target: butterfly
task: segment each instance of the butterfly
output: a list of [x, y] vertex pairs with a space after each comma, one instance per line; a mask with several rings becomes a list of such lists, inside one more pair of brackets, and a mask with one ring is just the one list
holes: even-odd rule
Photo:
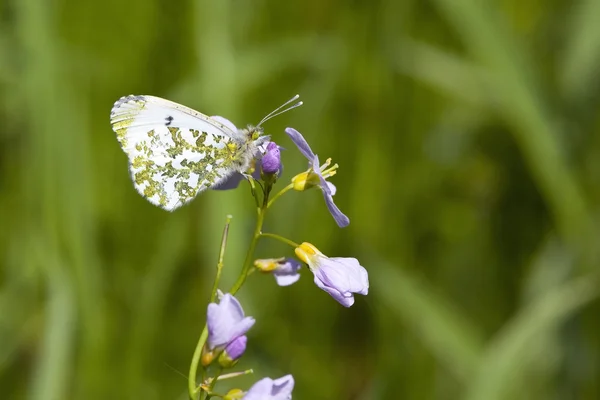
[[110, 115], [111, 125], [123, 150], [128, 156], [130, 173], [135, 187], [140, 194], [154, 204], [168, 211], [172, 211], [194, 199], [198, 194], [210, 188], [218, 187], [236, 173], [246, 174], [253, 161], [263, 154], [271, 136], [264, 135], [262, 124], [268, 120], [303, 104], [301, 101], [285, 108], [299, 98], [298, 94], [264, 117], [258, 125], [239, 129], [227, 119], [217, 116], [207, 116], [190, 108], [162, 98], [145, 95], [129, 95], [121, 98], [115, 102]]

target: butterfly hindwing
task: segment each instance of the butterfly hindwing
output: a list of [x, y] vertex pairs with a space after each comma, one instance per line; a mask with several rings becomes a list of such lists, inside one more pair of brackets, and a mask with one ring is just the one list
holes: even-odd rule
[[116, 102], [111, 112], [111, 123], [123, 150], [129, 156], [131, 177], [138, 192], [154, 204], [166, 210], [171, 211], [190, 201], [200, 192], [225, 181], [235, 170], [236, 159], [239, 155], [240, 140], [239, 135], [232, 124], [226, 125], [220, 121], [173, 102], [152, 96], [126, 96]]

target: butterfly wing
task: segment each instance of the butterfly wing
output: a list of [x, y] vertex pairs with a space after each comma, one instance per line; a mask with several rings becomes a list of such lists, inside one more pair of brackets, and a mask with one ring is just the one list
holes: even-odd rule
[[236, 169], [241, 139], [234, 126], [212, 118], [179, 104], [153, 96], [125, 96], [115, 102], [111, 114], [111, 123], [123, 150], [128, 156], [130, 163], [130, 170], [134, 185], [138, 192], [152, 203], [170, 212], [190, 201], [199, 193], [213, 186], [223, 183]]

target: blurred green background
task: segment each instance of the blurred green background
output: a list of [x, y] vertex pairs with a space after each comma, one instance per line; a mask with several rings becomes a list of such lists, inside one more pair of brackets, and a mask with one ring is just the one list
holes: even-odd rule
[[[370, 273], [371, 291], [346, 310], [315, 286], [307, 270], [297, 285], [280, 289], [269, 276], [252, 275], [239, 295], [247, 313], [258, 320], [249, 335], [249, 349], [237, 369], [254, 368], [254, 375], [227, 383], [246, 390], [257, 378], [294, 374], [296, 399], [600, 399], [600, 339], [598, 209], [600, 202], [600, 0], [378, 0], [374, 1], [160, 0], [1, 0], [0, 13], [0, 399], [186, 399], [188, 365], [204, 321], [225, 215], [234, 214], [222, 288], [230, 287], [238, 273], [254, 222], [253, 203], [246, 185], [235, 191], [206, 193], [173, 214], [161, 211], [137, 194], [130, 181], [125, 158], [108, 123], [112, 102], [126, 94], [152, 94], [188, 105], [207, 114], [226, 116], [239, 126], [255, 122], [297, 92], [306, 105], [266, 123], [266, 130], [284, 148], [285, 170], [280, 187], [307, 165], [282, 130], [290, 125], [302, 132], [322, 159], [330, 156], [338, 164], [336, 204], [352, 218], [349, 228], [338, 230], [317, 190], [284, 195], [267, 217], [266, 230], [313, 243], [329, 256], [357, 257]], [[290, 256], [290, 247], [264, 239], [256, 252], [259, 257]]]

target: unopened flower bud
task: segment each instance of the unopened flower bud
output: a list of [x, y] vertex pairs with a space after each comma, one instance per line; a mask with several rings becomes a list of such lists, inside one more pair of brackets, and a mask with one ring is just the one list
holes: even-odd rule
[[247, 340], [247, 336], [240, 336], [227, 345], [224, 351], [220, 355], [218, 360], [220, 365], [225, 368], [229, 368], [235, 365], [239, 359], [244, 353], [246, 348]]
[[261, 160], [261, 166], [263, 174], [274, 175], [278, 173], [281, 169], [281, 165], [280, 150], [278, 145], [274, 142], [269, 142], [266, 148], [266, 152]]
[[205, 346], [202, 353], [201, 360], [201, 364], [205, 367], [209, 366], [214, 360], [215, 356], [215, 352], [211, 350], [208, 350], [206, 346]]
[[243, 398], [245, 394], [241, 389], [231, 389], [224, 397], [223, 395], [223, 400], [238, 400]]

